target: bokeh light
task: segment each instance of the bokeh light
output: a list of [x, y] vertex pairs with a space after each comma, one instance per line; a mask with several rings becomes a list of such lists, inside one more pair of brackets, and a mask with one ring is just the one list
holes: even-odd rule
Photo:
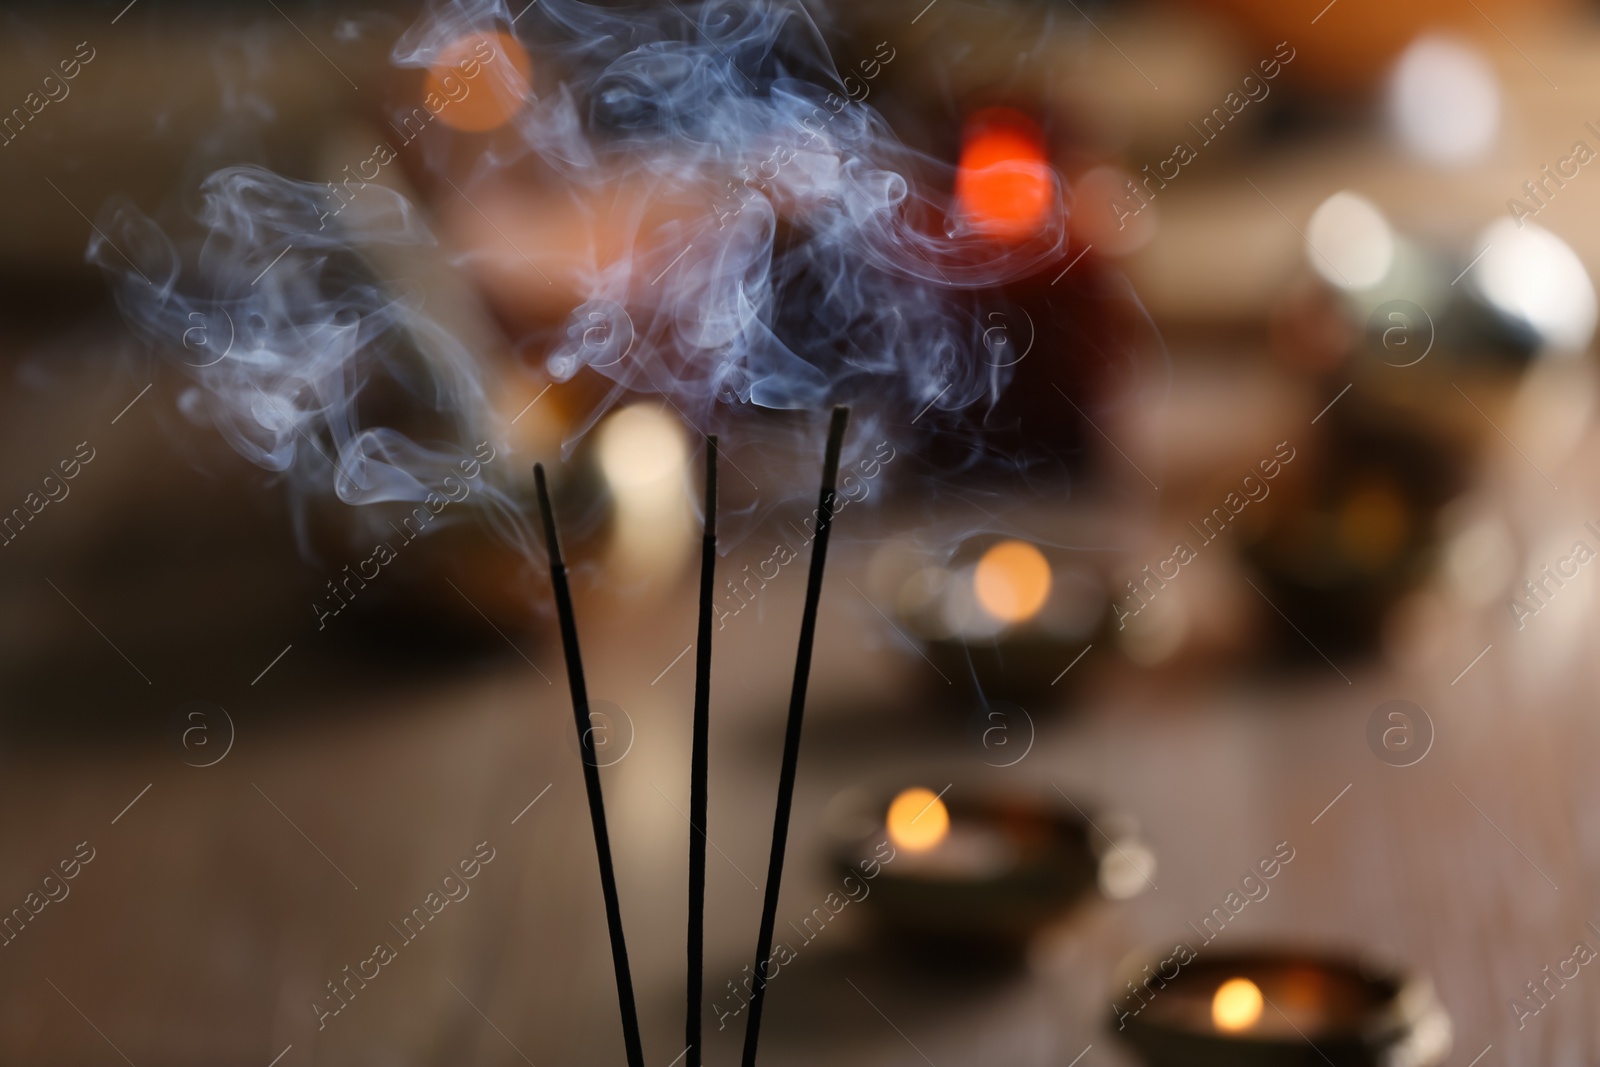
[[1388, 107], [1391, 124], [1405, 149], [1420, 159], [1440, 165], [1461, 165], [1484, 157], [1493, 146], [1498, 132], [1501, 112], [1500, 88], [1491, 65], [1475, 48], [1449, 37], [1421, 36], [1409, 46], [1396, 64], [1388, 89]]
[[1114, 848], [1102, 856], [1097, 878], [1098, 887], [1105, 896], [1113, 900], [1129, 900], [1153, 887], [1153, 877], [1157, 870], [1158, 860], [1155, 852], [1132, 835], [1113, 842]]
[[1480, 234], [1476, 246], [1486, 249], [1470, 276], [1481, 293], [1500, 312], [1527, 325], [1537, 334], [1541, 347], [1572, 353], [1586, 349], [1595, 330], [1597, 310], [1594, 286], [1578, 255], [1560, 238], [1535, 223], [1502, 218], [1489, 226]]
[[598, 433], [598, 460], [607, 481], [618, 494], [631, 496], [669, 482], [675, 491], [688, 459], [681, 425], [649, 404], [639, 404], [619, 410], [603, 422]]
[[[423, 88], [424, 100], [433, 95], [445, 102], [437, 117], [443, 123], [464, 132], [486, 132], [505, 124], [520, 110], [531, 86], [531, 61], [527, 51], [514, 36], [504, 32], [468, 34], [455, 40], [441, 50], [425, 76]], [[469, 76], [475, 65], [477, 76]]]
[[693, 517], [683, 492], [689, 455], [684, 429], [675, 419], [649, 404], [637, 404], [615, 412], [600, 424], [595, 439], [597, 463], [611, 492], [613, 507], [612, 549], [607, 565], [618, 576], [667, 582], [687, 558], [687, 552], [693, 538]]
[[1042, 138], [1035, 124], [1022, 114], [1006, 108], [993, 108], [980, 111], [969, 120], [954, 185], [959, 213], [976, 232], [1006, 240], [1022, 240], [1038, 232], [1049, 214], [1055, 186]]
[[1313, 213], [1307, 227], [1307, 256], [1314, 269], [1330, 283], [1344, 289], [1357, 290], [1370, 288], [1384, 279], [1393, 263], [1395, 248], [1394, 236], [1384, 216], [1372, 202], [1352, 192], [1342, 191], [1329, 196]]
[[893, 844], [910, 852], [926, 852], [940, 844], [948, 835], [950, 822], [947, 808], [937, 794], [923, 787], [911, 787], [896, 795], [889, 808], [887, 818], [887, 831]]
[[1231, 1033], [1242, 1031], [1253, 1027], [1262, 1015], [1264, 1000], [1259, 988], [1247, 978], [1234, 978], [1224, 982], [1217, 990], [1212, 1001], [1212, 1019], [1218, 1030]]
[[1103, 164], [1092, 167], [1075, 177], [1071, 185], [1072, 214], [1069, 221], [1072, 232], [1084, 245], [1092, 245], [1098, 255], [1115, 257], [1130, 254], [1149, 244], [1156, 237], [1159, 227], [1159, 205], [1154, 198], [1143, 199], [1134, 190], [1141, 187], [1133, 174], [1115, 165]]
[[1024, 621], [1036, 615], [1050, 594], [1052, 575], [1048, 561], [1035, 546], [1022, 541], [1005, 541], [992, 546], [981, 558], [974, 572], [973, 586], [978, 602], [986, 612], [998, 620], [1009, 623]]

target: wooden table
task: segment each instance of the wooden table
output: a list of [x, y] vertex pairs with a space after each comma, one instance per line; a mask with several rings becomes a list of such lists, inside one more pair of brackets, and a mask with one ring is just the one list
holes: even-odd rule
[[[85, 840], [95, 857], [0, 953], [0, 1059], [16, 1063], [310, 1064], [621, 1063], [622, 1051], [597, 878], [563, 676], [552, 647], [487, 641], [480, 656], [418, 667], [414, 651], [355, 658], [294, 628], [218, 640], [229, 654], [198, 653], [137, 632], [111, 631], [128, 662], [47, 592], [20, 597], [35, 575], [12, 573], [10, 602], [28, 604], [72, 645], [60, 683], [74, 700], [169, 708], [200, 695], [230, 706], [238, 736], [216, 765], [197, 769], [155, 728], [108, 739], [86, 725], [10, 730], [0, 782], [0, 905], [17, 906]], [[1036, 707], [1037, 745], [1016, 767], [995, 770], [935, 694], [941, 683], [858, 590], [866, 551], [843, 533], [826, 591], [781, 920], [805, 914], [831, 887], [818, 835], [824, 805], [848, 786], [919, 783], [958, 792], [996, 785], [1063, 790], [1136, 816], [1160, 860], [1155, 889], [1132, 901], [1088, 903], [1038, 941], [1022, 972], [1000, 977], [940, 973], [907, 965], [877, 943], [862, 908], [847, 911], [771, 985], [763, 1063], [1042, 1064], [1129, 1062], [1110, 1036], [1110, 971], [1128, 951], [1169, 947], [1282, 840], [1296, 858], [1223, 935], [1231, 946], [1276, 938], [1380, 952], [1432, 976], [1456, 1024], [1454, 1062], [1491, 1064], [1576, 1063], [1591, 1056], [1599, 979], [1583, 972], [1520, 1032], [1508, 1003], [1600, 920], [1587, 883], [1600, 856], [1592, 763], [1600, 749], [1592, 703], [1592, 573], [1572, 583], [1565, 616], [1541, 615], [1519, 634], [1499, 602], [1475, 612], [1438, 610], [1399, 666], [1345, 663], [1285, 679], [1138, 676], [1098, 645], [1076, 669], [1086, 676], [1069, 708]], [[680, 1052], [690, 666], [692, 601], [632, 611], [589, 584], [580, 592], [592, 692], [627, 709], [636, 740], [604, 777], [650, 1064], [669, 1067]], [[796, 573], [772, 582], [761, 614], [746, 612], [716, 636], [707, 998], [715, 1001], [752, 953], [802, 579]], [[1556, 498], [1512, 454], [1490, 456], [1488, 486], [1513, 518], [1554, 499], [1573, 503], [1571, 537], [1579, 537], [1591, 440], [1550, 473], [1564, 488]], [[1438, 731], [1427, 759], [1403, 770], [1377, 760], [1364, 739], [1369, 713], [1391, 697], [1421, 703]], [[495, 856], [410, 944], [393, 927], [483, 841]], [[385, 940], [397, 955], [319, 1031], [312, 1003]], [[68, 710], [49, 688], [30, 683], [13, 723]], [[707, 1061], [732, 1063], [742, 1031], [709, 1026]], [[89, 587], [75, 602], [92, 619], [113, 608]], [[731, 571], [762, 554], [754, 538], [724, 563]], [[218, 590], [216, 620], [250, 612]], [[298, 644], [251, 686], [250, 678], [291, 637]], [[160, 599], [143, 606], [159, 632]], [[1534, 525], [1568, 539], [1561, 521]]]

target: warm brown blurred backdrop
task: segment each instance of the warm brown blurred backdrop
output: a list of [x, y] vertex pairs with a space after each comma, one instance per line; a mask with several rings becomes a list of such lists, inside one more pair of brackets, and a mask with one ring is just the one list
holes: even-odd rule
[[[1600, 980], [1566, 966], [1600, 919], [1593, 679], [1600, 516], [1593, 342], [1600, 249], [1600, 20], [1590, 4], [1471, 1], [894, 2], [815, 7], [835, 56], [886, 56], [869, 102], [907, 145], [941, 165], [970, 237], [1027, 248], [1059, 178], [1066, 210], [1060, 254], [974, 298], [1005, 306], [1004, 344], [1028, 342], [993, 410], [949, 425], [861, 396], [823, 607], [779, 928], [798, 950], [770, 987], [762, 1062], [1120, 1064], [1141, 1062], [1117, 1034], [1129, 974], [1167, 954], [1283, 842], [1295, 856], [1206, 952], [1283, 946], [1382, 961], [1442, 1004], [1396, 1063], [1567, 1064], [1595, 1057]], [[0, 513], [0, 858], [0, 997], [0, 1061], [19, 1064], [616, 1063], [623, 1054], [578, 753], [541, 557], [516, 541], [535, 459], [557, 467], [593, 696], [605, 702], [607, 798], [650, 1067], [679, 1063], [701, 417], [588, 369], [561, 381], [548, 359], [606, 269], [630, 258], [673, 269], [635, 236], [704, 219], [719, 182], [664, 196], [647, 171], [574, 183], [545, 153], [507, 149], [519, 112], [555, 101], [568, 71], [537, 66], [543, 13], [460, 4], [464, 40], [496, 50], [473, 110], [447, 111], [370, 182], [409, 201], [437, 243], [362, 247], [358, 275], [376, 294], [415, 300], [473, 359], [484, 393], [467, 421], [502, 513], [463, 503], [414, 543], [400, 527], [413, 504], [307, 495], [231, 448], [192, 371], [222, 345], [217, 319], [158, 340], [132, 327], [87, 251], [120, 200], [176, 227], [215, 168], [249, 161], [311, 183], [337, 183], [435, 83], [390, 55], [420, 9], [407, 5], [138, 3], [0, 12]], [[755, 938], [821, 436], [820, 413], [778, 411], [729, 430], [713, 686], [705, 1059], [732, 1063], [743, 1029], [737, 989]], [[809, 935], [798, 926], [839, 889], [860, 844], [896, 836], [886, 801], [913, 785], [940, 795], [949, 833], [903, 849], [870, 894]], [[425, 436], [443, 416], [415, 400], [448, 373], [434, 340], [418, 333], [361, 396], [364, 413]], [[413, 943], [395, 926], [469, 856], [492, 856]], [[385, 940], [396, 956], [326, 1018], [315, 1007]], [[816, 208], [777, 193], [780, 252]], [[1050, 462], [1000, 472], [975, 460], [1036, 453]], [[148, 248], [115, 243], [103, 260], [149, 265]]]

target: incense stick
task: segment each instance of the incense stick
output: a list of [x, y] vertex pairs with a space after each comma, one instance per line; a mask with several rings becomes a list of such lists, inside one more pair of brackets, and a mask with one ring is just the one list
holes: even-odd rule
[[718, 437], [713, 435], [707, 437], [704, 514], [697, 641], [691, 765], [687, 958], [687, 997], [685, 1035], [688, 1067], [701, 1067], [706, 846], [707, 836], [709, 697], [716, 546], [717, 480]]
[[628, 1067], [644, 1067], [644, 1059], [610, 846], [575, 617], [557, 530], [542, 464], [536, 464], [534, 470], [538, 505], [541, 512], [549, 561], [552, 587], [558, 613], [576, 726], [580, 744], [584, 779], [594, 835], [614, 966]]
[[758, 940], [742, 1061], [743, 1067], [754, 1067], [766, 984], [765, 966], [771, 952], [797, 765], [800, 738], [828, 540], [837, 498], [835, 486], [841, 448], [849, 413], [847, 407], [835, 407], [827, 441], [811, 563], [801, 625], [779, 781], [772, 842]]

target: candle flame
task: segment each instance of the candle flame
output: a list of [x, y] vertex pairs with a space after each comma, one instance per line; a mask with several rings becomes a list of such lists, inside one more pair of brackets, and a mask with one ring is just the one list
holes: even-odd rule
[[1223, 983], [1215, 993], [1212, 1005], [1212, 1018], [1218, 1029], [1230, 1033], [1244, 1031], [1254, 1026], [1263, 1012], [1263, 995], [1253, 982], [1245, 978], [1233, 978]]
[[887, 819], [888, 834], [896, 846], [911, 852], [929, 851], [943, 841], [950, 831], [948, 810], [938, 795], [925, 788], [913, 787], [903, 791], [895, 797], [890, 806]]
[[1007, 623], [1022, 622], [1034, 616], [1044, 604], [1050, 593], [1052, 577], [1048, 562], [1040, 551], [1030, 544], [1020, 541], [1003, 541], [989, 548], [980, 560], [974, 572], [974, 592], [981, 606], [993, 617]]

